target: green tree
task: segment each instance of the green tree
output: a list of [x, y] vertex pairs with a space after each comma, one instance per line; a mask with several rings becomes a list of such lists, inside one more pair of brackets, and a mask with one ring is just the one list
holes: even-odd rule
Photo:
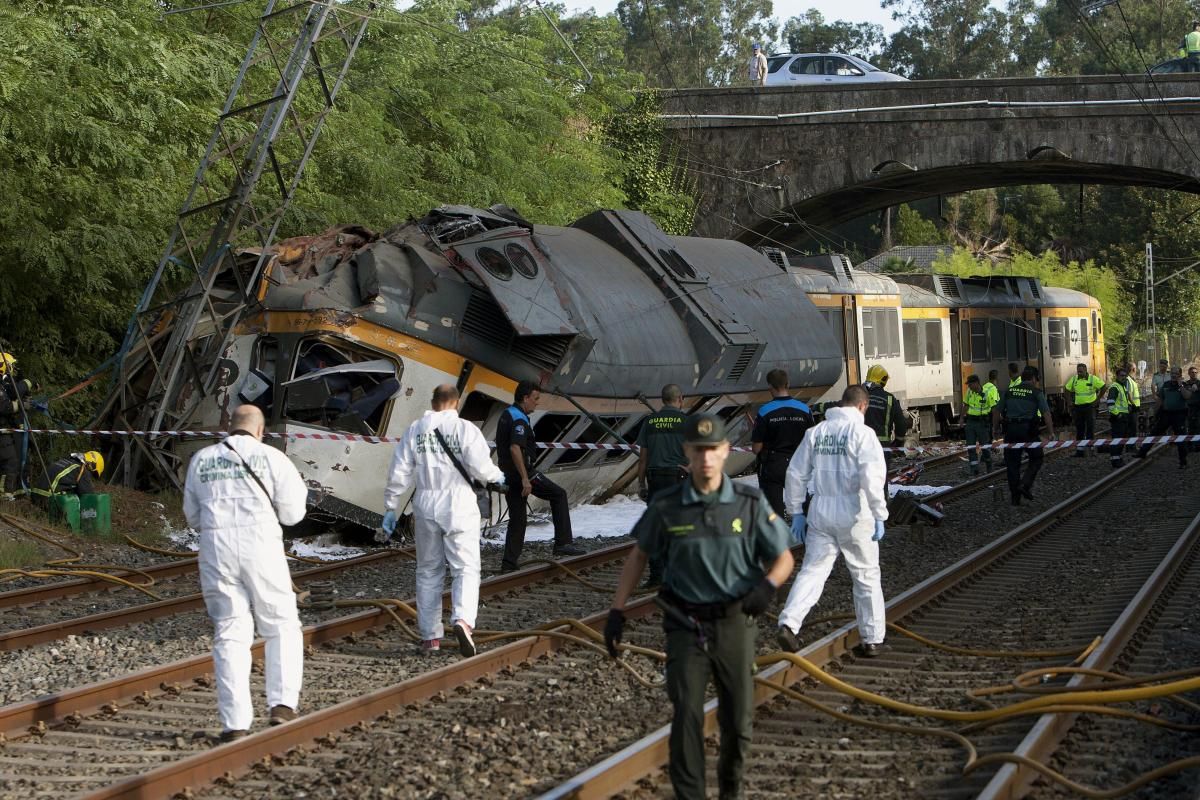
[[838, 52], [858, 56], [869, 60], [882, 49], [885, 39], [882, 26], [872, 23], [853, 23], [841, 20], [827, 23], [821, 12], [811, 7], [804, 14], [791, 18], [784, 23], [782, 35], [786, 46], [790, 52]]
[[1029, 27], [1035, 20], [1026, 5], [1014, 4], [1012, 13], [992, 7], [990, 0], [882, 0], [882, 6], [893, 10], [893, 17], [902, 23], [901, 28], [892, 36], [884, 50], [883, 64], [911, 78], [975, 78], [1014, 75], [1029, 69], [1027, 58], [1013, 48], [1013, 43], [1023, 41], [1029, 34]]
[[1082, 11], [1076, 0], [1048, 0], [1038, 14], [1047, 47], [1043, 72], [1047, 74], [1062, 75], [1113, 74], [1121, 72], [1139, 74], [1160, 61], [1175, 57], [1178, 44], [1190, 29], [1190, 23], [1198, 13], [1197, 5], [1187, 0], [1148, 0], [1109, 5], [1091, 14]]
[[926, 219], [917, 211], [905, 203], [897, 209], [897, 219], [894, 230], [894, 240], [896, 245], [907, 246], [919, 246], [940, 244], [945, 242], [945, 238], [935, 222]]

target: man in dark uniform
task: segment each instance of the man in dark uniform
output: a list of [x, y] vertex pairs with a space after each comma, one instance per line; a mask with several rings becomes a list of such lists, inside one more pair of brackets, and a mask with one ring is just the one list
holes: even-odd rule
[[[686, 466], [687, 462], [683, 448], [683, 426], [686, 418], [680, 408], [682, 393], [679, 385], [667, 384], [662, 388], [661, 397], [663, 405], [659, 411], [652, 414], [645, 420], [638, 434], [636, 443], [639, 448], [638, 481], [640, 498], [647, 501], [663, 491], [679, 484], [687, 477]], [[656, 559], [650, 559], [650, 575], [646, 583], [646, 589], [661, 585], [662, 563]]]
[[[10, 353], [0, 353], [0, 428], [25, 428], [22, 404], [33, 389], [31, 382], [18, 376], [16, 370], [16, 360]], [[11, 499], [16, 495], [23, 493], [21, 478], [21, 455], [24, 433], [0, 433], [0, 497]]]
[[775, 513], [787, 519], [783, 498], [783, 490], [788, 466], [792, 456], [804, 438], [805, 432], [815, 424], [812, 413], [806, 404], [790, 397], [788, 373], [782, 369], [773, 369], [766, 376], [774, 399], [759, 408], [752, 434], [752, 447], [757, 456], [757, 470], [759, 486]]
[[[1041, 413], [1052, 439], [1056, 437], [1052, 418], [1044, 392], [1037, 385], [1038, 369], [1027, 365], [1022, 373], [1020, 382], [1010, 387], [1003, 397], [999, 407], [1004, 423], [1004, 440], [1007, 444], [1040, 442], [1038, 413]], [[1044, 459], [1044, 451], [1040, 448], [1006, 448], [1004, 454], [1012, 505], [1020, 505], [1021, 496], [1033, 500], [1032, 486]], [[1021, 472], [1022, 455], [1026, 453], [1029, 457], [1029, 463], [1022, 477]]]
[[[1186, 432], [1188, 409], [1188, 404], [1194, 395], [1183, 383], [1181, 367], [1170, 368], [1167, 379], [1161, 383], [1157, 389], [1159, 409], [1151, 436], [1161, 436], [1169, 430], [1174, 434], [1182, 436]], [[1180, 469], [1186, 468], [1189, 445], [1184, 442], [1179, 442], [1177, 448]], [[1145, 458], [1151, 448], [1152, 444], [1144, 444], [1134, 456], [1138, 458]]]
[[721, 798], [740, 798], [743, 765], [750, 746], [756, 625], [746, 617], [764, 613], [793, 568], [788, 530], [757, 489], [732, 482], [722, 471], [731, 448], [721, 418], [702, 414], [688, 417], [684, 432], [691, 479], [654, 497], [633, 531], [638, 541], [625, 562], [604, 633], [610, 655], [617, 657], [625, 620], [623, 610], [650, 556], [657, 555], [665, 561], [664, 586], [658, 598], [667, 611], [663, 620], [667, 649], [666, 684], [674, 709], [670, 737], [670, 774], [675, 796], [684, 800], [705, 799], [704, 705], [709, 676], [715, 681], [721, 737], [717, 773]]
[[[1188, 436], [1200, 435], [1200, 379], [1197, 375], [1197, 368], [1193, 366], [1188, 368], [1188, 380], [1182, 385], [1192, 393], [1188, 401], [1187, 430]], [[1200, 451], [1200, 442], [1190, 442], [1189, 449], [1194, 452]]]
[[574, 544], [567, 495], [563, 489], [540, 473], [531, 469], [536, 456], [536, 442], [528, 415], [534, 411], [540, 399], [540, 391], [532, 382], [521, 381], [514, 391], [514, 403], [501, 414], [497, 428], [497, 443], [498, 465], [504, 473], [507, 487], [506, 497], [509, 517], [501, 572], [510, 572], [517, 569], [523, 545], [527, 523], [527, 498], [531, 495], [549, 502], [554, 526], [554, 554], [558, 556], [581, 555], [586, 551]]
[[[885, 389], [889, 376], [883, 365], [874, 365], [868, 370], [867, 381], [864, 385], [868, 392], [868, 407], [865, 413], [865, 424], [875, 431], [883, 448], [889, 473], [893, 456], [889, 449], [894, 440], [903, 440], [908, 431], [909, 425], [907, 414], [896, 397]], [[885, 498], [888, 496], [886, 478], [885, 479]]]

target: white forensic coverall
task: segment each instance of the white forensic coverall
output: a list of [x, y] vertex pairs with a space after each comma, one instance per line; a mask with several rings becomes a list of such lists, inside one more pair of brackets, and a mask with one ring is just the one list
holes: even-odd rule
[[192, 457], [185, 482], [184, 510], [188, 524], [199, 532], [199, 565], [202, 593], [215, 629], [213, 655], [218, 692], [219, 716], [225, 730], [249, 730], [253, 720], [250, 678], [255, 623], [265, 642], [265, 672], [268, 709], [280, 704], [297, 710], [303, 674], [303, 637], [290, 575], [286, 560], [280, 523], [291, 525], [304, 519], [308, 491], [297, 469], [282, 452], [247, 435], [234, 435], [225, 439], [246, 461], [271, 495], [271, 499], [246, 471], [241, 460], [222, 443], [203, 448]]
[[883, 450], [875, 432], [864, 423], [864, 414], [854, 407], [839, 407], [828, 410], [826, 419], [808, 432], [789, 463], [783, 495], [788, 512], [794, 515], [800, 513], [807, 494], [813, 495], [808, 511], [804, 558], [778, 622], [796, 634], [805, 618], [818, 601], [840, 551], [844, 556], [853, 582], [853, 598], [862, 643], [883, 643], [886, 632], [878, 543], [872, 540], [876, 520], [887, 520], [888, 514], [884, 491], [886, 468]]
[[399, 499], [415, 484], [412, 501], [416, 555], [416, 581], [418, 625], [423, 640], [434, 640], [443, 637], [442, 596], [447, 561], [452, 575], [451, 603], [452, 620], [461, 620], [474, 629], [479, 601], [481, 519], [475, 493], [447, 455], [434, 433], [437, 428], [469, 474], [478, 481], [502, 483], [505, 476], [491, 460], [489, 447], [480, 429], [470, 422], [461, 419], [456, 410], [428, 411], [410, 426], [395, 450], [384, 497], [384, 509], [398, 511]]

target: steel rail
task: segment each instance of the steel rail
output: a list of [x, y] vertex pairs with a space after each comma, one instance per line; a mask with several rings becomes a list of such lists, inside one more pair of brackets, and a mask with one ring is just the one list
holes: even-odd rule
[[[303, 716], [291, 723], [268, 728], [231, 743], [187, 757], [144, 774], [127, 778], [82, 796], [82, 800], [147, 800], [164, 797], [208, 783], [225, 774], [243, 772], [262, 759], [314, 741], [329, 734], [375, 718], [389, 711], [417, 702], [569, 645], [556, 637], [538, 637], [530, 636], [420, 675], [405, 681]], [[645, 617], [658, 611], [651, 596], [629, 604], [625, 612], [628, 618]], [[601, 630], [607, 618], [607, 610], [581, 620], [595, 631]], [[569, 631], [564, 626], [554, 630]]]
[[[1093, 670], [1110, 671], [1141, 629], [1153, 608], [1174, 584], [1200, 545], [1200, 516], [1196, 516], [1125, 609], [1103, 636], [1100, 643], [1081, 666]], [[1028, 734], [1015, 751], [1019, 755], [1046, 764], [1080, 714], [1066, 712], [1041, 715]], [[1023, 765], [1010, 763], [1002, 766], [978, 795], [976, 800], [1016, 800], [1027, 795], [1039, 773]], [[1064, 690], [1075, 690], [1100, 683], [1099, 678], [1077, 673], [1067, 684]]]
[[[204, 605], [201, 592], [85, 616], [66, 619], [47, 624], [0, 633], [0, 652], [7, 652], [62, 639], [70, 635], [80, 635], [90, 632], [104, 630], [196, 610]], [[387, 550], [352, 559], [334, 562], [293, 573], [293, 581], [302, 582], [331, 573], [397, 557], [403, 551]]]
[[[1150, 459], [1141, 459], [1112, 472], [1082, 490], [887, 602], [886, 615], [889, 620], [898, 620], [933, 602], [946, 592], [962, 584], [1001, 559], [1006, 558], [1048, 530], [1063, 517], [1104, 494], [1146, 467]], [[606, 798], [629, 787], [667, 763], [670, 725], [662, 727], [538, 797], [543, 800]], [[802, 649], [799, 654], [814, 663], [823, 666], [852, 648], [860, 640], [856, 623], [850, 622]], [[789, 662], [780, 662], [762, 671], [758, 677], [786, 687], [806, 679], [807, 674]], [[704, 727], [706, 736], [716, 730], [717, 700], [706, 702]], [[776, 696], [776, 690], [756, 681], [753, 705], [759, 706]]]
[[[81, 578], [64, 580], [23, 588], [0, 592], [0, 608], [4, 608], [31, 604], [98, 591], [122, 589], [122, 585], [96, 578]], [[176, 577], [196, 569], [197, 562], [195, 558], [137, 568], [126, 568], [114, 571], [114, 576], [126, 579], [137, 579], [140, 575], [147, 574], [156, 579]]]
[[[42, 724], [49, 726], [70, 715], [85, 715], [97, 712], [105, 705], [121, 702], [146, 692], [158, 692], [165, 685], [189, 681], [213, 671], [212, 656], [208, 654], [180, 660], [115, 678], [6, 706], [0, 708], [0, 736], [13, 739]], [[305, 645], [318, 645], [391, 622], [394, 618], [381, 608], [349, 615], [304, 628]], [[549, 580], [562, 572], [555, 564], [545, 564], [494, 577], [481, 584], [481, 597], [492, 596]], [[632, 543], [624, 543], [561, 561], [563, 565], [577, 571], [594, 567], [624, 557]], [[264, 642], [259, 638], [252, 646], [253, 657], [261, 660]], [[449, 591], [443, 594], [443, 602], [449, 602]]]

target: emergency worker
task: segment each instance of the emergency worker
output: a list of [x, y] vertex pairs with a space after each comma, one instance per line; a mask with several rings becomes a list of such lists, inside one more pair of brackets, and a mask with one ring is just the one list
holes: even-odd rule
[[1010, 362], [1007, 364], [1008, 382], [1008, 388], [1018, 385], [1021, 381], [1022, 370], [1016, 362]]
[[[1185, 387], [1182, 378], [1182, 368], [1175, 367], [1170, 370], [1167, 380], [1163, 382], [1158, 391], [1158, 405], [1159, 409], [1151, 435], [1160, 436], [1166, 433], [1168, 429], [1175, 435], [1184, 435], [1186, 431], [1189, 401], [1193, 397], [1191, 390]], [[1177, 449], [1180, 469], [1186, 469], [1189, 446], [1187, 442], [1178, 442]], [[1144, 459], [1153, 445], [1149, 443], [1142, 445], [1135, 457]]]
[[95, 493], [93, 478], [100, 478], [104, 469], [104, 460], [102, 454], [96, 451], [89, 451], [85, 453], [73, 453], [50, 464], [45, 473], [39, 475], [30, 491], [38, 505], [48, 505], [50, 497], [57, 494], [76, 494], [80, 496]]
[[998, 378], [998, 370], [992, 368], [989, 372], [987, 381], [983, 383], [982, 390], [985, 397], [987, 397], [993, 408], [999, 403], [1000, 393], [997, 386]]
[[281, 451], [262, 443], [265, 422], [260, 408], [244, 404], [233, 411], [228, 439], [198, 451], [189, 463], [184, 492], [184, 512], [189, 525], [199, 532], [199, 573], [205, 605], [214, 625], [213, 654], [222, 742], [245, 737], [253, 721], [250, 675], [255, 626], [265, 640], [265, 684], [270, 725], [282, 724], [296, 718], [303, 671], [303, 636], [283, 543], [281, 525], [293, 525], [303, 520], [308, 489], [296, 468]]
[[536, 458], [536, 444], [532, 425], [528, 415], [536, 409], [541, 394], [536, 385], [528, 381], [521, 381], [514, 391], [514, 403], [501, 414], [496, 432], [498, 463], [504, 475], [509, 517], [501, 572], [510, 572], [517, 569], [524, 541], [527, 524], [527, 498], [531, 495], [550, 503], [554, 531], [554, 556], [581, 556], [585, 551], [574, 543], [567, 495], [564, 489], [539, 472], [533, 470], [532, 465]]
[[759, 486], [776, 513], [787, 518], [783, 501], [783, 491], [788, 465], [792, 456], [804, 437], [806, 431], [814, 425], [813, 415], [806, 404], [790, 397], [788, 373], [782, 369], [773, 369], [766, 375], [774, 398], [758, 410], [752, 434], [752, 448], [757, 456]]
[[[683, 446], [683, 426], [686, 418], [681, 409], [682, 391], [677, 384], [667, 384], [661, 389], [662, 408], [646, 419], [639, 431], [636, 443], [639, 449], [638, 475], [639, 497], [647, 502], [655, 495], [684, 481], [687, 477], [686, 462]], [[657, 559], [650, 559], [649, 574], [644, 588], [649, 589], [661, 585], [662, 565]]]
[[1187, 34], [1183, 41], [1183, 45], [1186, 52], [1186, 62], [1185, 66], [1187, 72], [1200, 73], [1200, 21], [1194, 21], [1192, 31]]
[[397, 524], [397, 506], [410, 487], [416, 487], [412, 499], [416, 563], [417, 611], [422, 653], [438, 652], [444, 631], [442, 616], [442, 597], [447, 561], [452, 578], [451, 599], [452, 628], [463, 658], [475, 655], [473, 636], [479, 602], [481, 513], [472, 481], [505, 492], [503, 472], [492, 463], [488, 444], [479, 428], [458, 416], [457, 407], [460, 395], [455, 386], [446, 384], [434, 388], [430, 410], [410, 425], [394, 452], [384, 498], [383, 533], [390, 538]]
[[1151, 391], [1152, 397], [1156, 400], [1153, 427], [1157, 427], [1161, 416], [1162, 406], [1160, 395], [1161, 388], [1170, 378], [1170, 372], [1169, 361], [1164, 358], [1158, 360], [1158, 371], [1151, 376]]
[[[863, 420], [870, 400], [864, 387], [851, 385], [844, 391], [840, 407], [830, 410], [825, 419], [810, 432], [789, 465], [785, 497], [793, 516], [792, 535], [805, 545], [804, 559], [780, 616], [777, 642], [784, 651], [795, 652], [801, 648], [797, 635], [806, 616], [817, 603], [840, 552], [844, 557], [853, 582], [854, 606], [861, 640], [856, 652], [863, 657], [879, 656], [886, 633], [885, 610], [879, 563], [879, 541], [884, 537], [888, 508], [882, 482], [887, 468], [879, 441]], [[812, 495], [807, 518], [801, 509], [808, 493]]]
[[[1044, 419], [1051, 439], [1056, 436], [1051, 415], [1044, 392], [1037, 385], [1038, 369], [1027, 365], [1022, 373], [1020, 382], [1010, 387], [1002, 399], [999, 407], [1000, 413], [1005, 422], [1005, 444], [1040, 442], [1039, 427], [1039, 411]], [[1005, 463], [1012, 504], [1020, 505], [1021, 496], [1033, 500], [1032, 486], [1044, 460], [1044, 452], [1040, 447], [1028, 448], [1010, 448], [1005, 448]], [[1029, 461], [1023, 476], [1021, 470], [1022, 456], [1027, 453]]]
[[657, 555], [665, 563], [664, 582], [657, 599], [665, 611], [667, 691], [674, 708], [669, 743], [669, 771], [675, 796], [684, 800], [705, 800], [704, 708], [708, 681], [713, 678], [719, 703], [720, 753], [717, 768], [720, 798], [740, 798], [744, 763], [750, 747], [756, 624], [749, 617], [765, 612], [793, 568], [787, 529], [757, 489], [733, 482], [722, 472], [730, 450], [725, 423], [715, 415], [700, 414], [689, 417], [683, 430], [690, 479], [653, 497], [634, 529], [637, 545], [626, 558], [605, 629], [606, 646], [615, 659], [623, 634], [625, 606], [649, 557]]
[[1131, 407], [1131, 419], [1130, 436], [1136, 435], [1140, 427], [1144, 427], [1144, 421], [1141, 412], [1141, 395], [1139, 382], [1135, 377], [1135, 368], [1131, 362], [1126, 362], [1124, 370], [1126, 376], [1125, 380], [1126, 392]]
[[[1197, 368], [1193, 366], [1188, 368], [1188, 380], [1184, 382], [1184, 387], [1191, 392], [1191, 396], [1188, 400], [1187, 432], [1190, 437], [1200, 435], [1200, 379]], [[1200, 451], [1200, 442], [1192, 441], [1189, 449], [1194, 452]]]
[[[1097, 376], [1089, 374], [1086, 363], [1078, 363], [1076, 374], [1067, 381], [1064, 387], [1064, 395], [1067, 401], [1068, 409], [1072, 411], [1075, 427], [1076, 440], [1092, 440], [1095, 435], [1095, 422], [1097, 401], [1105, 386], [1104, 380]], [[1076, 445], [1074, 457], [1084, 457], [1087, 451]]]
[[965, 431], [965, 442], [968, 448], [969, 471], [971, 475], [979, 474], [981, 454], [985, 472], [990, 472], [993, 466], [991, 444], [994, 425], [993, 414], [996, 402], [981, 384], [978, 375], [971, 375], [968, 379], [963, 401], [966, 408]]
[[[897, 398], [885, 389], [889, 376], [883, 365], [874, 365], [868, 370], [867, 381], [864, 385], [869, 395], [869, 404], [865, 414], [865, 424], [875, 431], [882, 447], [889, 448], [895, 440], [903, 440], [908, 431], [909, 424], [907, 415]], [[893, 456], [891, 452], [885, 450], [885, 466], [889, 466]], [[887, 471], [885, 468], [884, 486], [886, 499], [887, 493]]]
[[[1128, 373], [1123, 366], [1116, 370], [1114, 382], [1108, 387], [1106, 399], [1110, 422], [1111, 438], [1118, 439], [1136, 436], [1136, 412], [1130, 401]], [[1112, 444], [1109, 448], [1111, 465], [1115, 469], [1123, 465], [1124, 444]]]
[[[0, 353], [0, 428], [19, 429], [25, 427], [22, 405], [26, 398], [32, 391], [32, 382], [18, 376], [16, 366], [17, 360], [10, 353]], [[0, 495], [7, 499], [23, 493], [21, 478], [21, 453], [24, 434], [20, 432], [0, 433]]]

